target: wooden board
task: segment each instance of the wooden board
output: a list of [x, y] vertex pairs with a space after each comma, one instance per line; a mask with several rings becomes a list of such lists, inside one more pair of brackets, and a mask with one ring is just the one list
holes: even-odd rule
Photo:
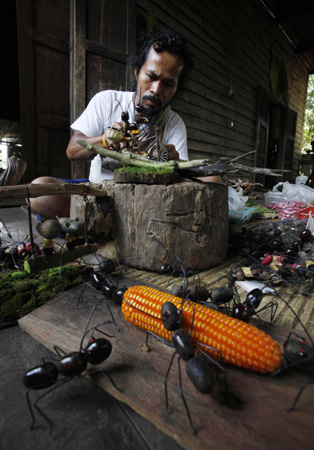
[[[116, 390], [104, 374], [93, 375], [93, 380], [113, 396], [128, 405], [186, 448], [201, 449], [228, 449], [231, 444], [233, 449], [244, 449], [286, 448], [293, 449], [308, 448], [314, 437], [313, 425], [314, 405], [314, 390], [311, 386], [305, 390], [295, 411], [287, 413], [286, 408], [291, 404], [301, 384], [311, 378], [305, 374], [290, 373], [273, 379], [266, 375], [262, 375], [227, 366], [228, 378], [231, 392], [243, 401], [241, 408], [233, 409], [221, 403], [218, 391], [211, 396], [199, 394], [188, 380], [182, 363], [182, 379], [185, 396], [189, 406], [197, 435], [192, 435], [178, 387], [177, 363], [173, 365], [168, 381], [169, 397], [169, 412], [165, 413], [164, 379], [172, 353], [171, 349], [153, 338], [149, 340], [150, 352], [143, 351], [146, 334], [125, 321], [119, 306], [109, 303], [119, 330], [118, 333], [112, 324], [101, 326], [102, 330], [114, 336], [111, 340], [113, 348], [110, 358], [103, 364], [123, 393]], [[81, 288], [79, 287], [63, 294], [54, 300], [19, 320], [21, 327], [49, 349], [53, 349], [53, 345], [58, 345], [66, 351], [78, 350], [82, 332], [93, 305], [102, 296], [86, 290], [83, 300], [77, 308], [77, 301]], [[92, 322], [94, 324], [111, 319], [105, 299], [96, 309]], [[290, 330], [274, 326], [269, 328], [268, 332], [280, 341], [284, 340]]]
[[178, 180], [179, 176], [177, 172], [174, 172], [162, 174], [156, 174], [140, 172], [139, 173], [121, 172], [114, 172], [114, 181], [117, 183], [136, 183], [153, 185], [156, 184], [163, 184], [167, 185], [173, 183], [174, 183]]

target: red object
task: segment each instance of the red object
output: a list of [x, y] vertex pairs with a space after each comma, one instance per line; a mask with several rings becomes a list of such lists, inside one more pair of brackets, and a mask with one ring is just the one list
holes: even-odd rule
[[285, 255], [279, 255], [276, 259], [277, 261], [283, 264], [285, 263], [286, 259]]
[[311, 214], [314, 218], [314, 206], [311, 206], [298, 211], [297, 214], [298, 219], [300, 220], [304, 219], [308, 219], [309, 218], [309, 214], [311, 211]]
[[19, 258], [24, 260], [28, 255], [29, 257], [29, 254], [25, 246], [22, 246], [18, 248], [18, 256]]
[[[31, 242], [27, 242], [25, 245], [25, 247], [27, 251], [31, 256], [33, 252], [32, 250], [32, 247]], [[35, 243], [34, 244], [34, 254], [36, 255], [40, 255], [41, 253], [39, 246]]]
[[272, 255], [268, 255], [264, 257], [261, 263], [264, 267], [265, 266], [269, 265], [272, 261], [273, 260], [273, 256]]

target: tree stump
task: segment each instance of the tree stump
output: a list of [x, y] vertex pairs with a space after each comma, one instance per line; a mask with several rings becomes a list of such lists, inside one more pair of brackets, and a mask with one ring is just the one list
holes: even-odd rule
[[[157, 261], [157, 267], [162, 263], [172, 263], [180, 259], [185, 268], [200, 269], [205, 269], [218, 264], [226, 257], [228, 246], [228, 192], [226, 186], [214, 183], [201, 183], [189, 181], [167, 185], [151, 185], [127, 183], [116, 183], [112, 181], [107, 181], [103, 183], [109, 198], [90, 197], [72, 196], [71, 207], [71, 218], [87, 219], [87, 230], [92, 232], [100, 248], [99, 253], [109, 258], [118, 258], [122, 261], [132, 257], [136, 257], [127, 263], [131, 266], [150, 270]], [[107, 211], [103, 206], [104, 202], [107, 206]], [[111, 210], [108, 205], [112, 206]]]

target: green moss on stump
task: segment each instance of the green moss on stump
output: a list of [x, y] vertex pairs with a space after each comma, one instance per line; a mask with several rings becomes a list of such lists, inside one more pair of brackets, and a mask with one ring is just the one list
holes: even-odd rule
[[163, 168], [157, 168], [151, 167], [151, 168], [135, 166], [126, 166], [115, 170], [115, 172], [122, 173], [129, 173], [134, 175], [135, 176], [140, 173], [156, 175], [159, 175], [171, 173], [175, 170], [172, 168], [167, 167]]
[[59, 294], [83, 283], [89, 279], [89, 275], [92, 269], [85, 266], [65, 266], [60, 268], [52, 269], [48, 269], [37, 274], [30, 275], [25, 272], [17, 277], [16, 272], [8, 273], [0, 273], [0, 322], [9, 322], [14, 321], [57, 296]]

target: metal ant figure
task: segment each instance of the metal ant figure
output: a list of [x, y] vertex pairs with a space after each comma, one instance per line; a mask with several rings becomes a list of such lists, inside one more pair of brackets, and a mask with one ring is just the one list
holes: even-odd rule
[[188, 276], [192, 275], [194, 271], [185, 268], [178, 254], [173, 251], [169, 251], [161, 241], [155, 237], [152, 238], [159, 243], [164, 249], [166, 253], [167, 262], [165, 263], [157, 259], [153, 262], [152, 272], [156, 269], [157, 263], [160, 263], [159, 271], [163, 274], [169, 274], [170, 276], [166, 287], [167, 289], [171, 281], [172, 277], [177, 276], [183, 276], [183, 286], [172, 286], [172, 294], [179, 297], [184, 298], [187, 296], [188, 290]]
[[[118, 279], [116, 285], [110, 280], [104, 277], [103, 273], [98, 271], [91, 274], [91, 279], [92, 287], [98, 291], [102, 292], [102, 293], [106, 299], [112, 299], [116, 304], [121, 305], [123, 297], [123, 295], [127, 288], [127, 286], [119, 287]], [[110, 310], [109, 304], [108, 307]]]
[[134, 153], [138, 153], [143, 155], [147, 155], [148, 158], [155, 161], [168, 161], [168, 151], [166, 147], [160, 143], [160, 131], [159, 127], [151, 123], [149, 119], [143, 115], [144, 109], [140, 103], [134, 107], [137, 115], [136, 122], [132, 123], [129, 122], [130, 115], [128, 111], [124, 111], [120, 102], [117, 100], [121, 108], [121, 121], [122, 123], [121, 130], [113, 127], [107, 128], [105, 132], [106, 138], [116, 142], [125, 142], [125, 144], [119, 151], [127, 150]]
[[[306, 339], [302, 337], [295, 332], [291, 331], [283, 345], [284, 355], [285, 361], [282, 367], [271, 375], [271, 378], [291, 370], [306, 371], [314, 366], [314, 343], [312, 338], [299, 317], [287, 302], [275, 292], [274, 294], [284, 302], [290, 309], [297, 320], [298, 320], [306, 335], [310, 344], [308, 343]], [[286, 410], [290, 412], [294, 410], [303, 392], [307, 386], [314, 383], [314, 377], [301, 386], [292, 403]]]
[[102, 278], [104, 281], [100, 287], [100, 289], [104, 295], [110, 297], [116, 304], [121, 305], [123, 299], [123, 295], [127, 288], [127, 286], [119, 287], [119, 281], [123, 271], [128, 261], [129, 261], [138, 257], [134, 256], [128, 258], [121, 264], [117, 258], [116, 263], [112, 260], [105, 258], [103, 258], [99, 265], [100, 272], [103, 273], [112, 275], [118, 266], [120, 271], [116, 275], [116, 280], [114, 284], [110, 275], [110, 280], [101, 277], [99, 273], [97, 275], [100, 282]]
[[[81, 339], [79, 351], [67, 353], [57, 346], [53, 347], [60, 360], [45, 362], [45, 358], [43, 358], [43, 364], [36, 366], [25, 373], [23, 381], [27, 390], [26, 395], [28, 407], [32, 418], [31, 430], [35, 429], [35, 424], [36, 420], [33, 408], [34, 406], [38, 412], [48, 423], [52, 432], [53, 423], [40, 408], [38, 404], [40, 400], [54, 390], [68, 382], [76, 376], [85, 376], [101, 372], [105, 373], [115, 388], [122, 392], [116, 385], [110, 375], [105, 369], [101, 368], [92, 369], [87, 374], [82, 374], [86, 369], [88, 364], [97, 365], [105, 361], [110, 356], [112, 349], [112, 344], [107, 338], [94, 338], [94, 332], [96, 331], [108, 337], [112, 337], [98, 329], [99, 326], [110, 323], [106, 321], [89, 328], [90, 321], [99, 302], [93, 306], [88, 319]], [[50, 388], [50, 389], [38, 397], [32, 406], [30, 399], [30, 392], [34, 390], [40, 390]], [[85, 338], [90, 331], [91, 333], [87, 345], [83, 346]], [[64, 378], [58, 379], [60, 373]]]
[[265, 305], [259, 309], [264, 293], [263, 293], [262, 289], [257, 288], [252, 290], [248, 293], [244, 302], [236, 302], [233, 304], [231, 316], [247, 323], [249, 323], [252, 316], [256, 316], [262, 324], [263, 321], [260, 316], [261, 312], [267, 310], [265, 309], [270, 309], [271, 313], [270, 318], [270, 324], [272, 324], [276, 314], [278, 307], [278, 303], [270, 301]]
[[[291, 332], [288, 337], [284, 344], [284, 354], [288, 365], [285, 369], [308, 369], [313, 367], [314, 359], [314, 352], [313, 343], [311, 339], [312, 346], [308, 344], [306, 340], [295, 333]], [[300, 388], [296, 396], [291, 405], [287, 408], [287, 412], [290, 412], [294, 410], [298, 401], [306, 387], [314, 383], [314, 377], [312, 379], [304, 383]], [[290, 339], [290, 337], [293, 333], [298, 339]]]
[[[182, 358], [186, 363], [186, 372], [191, 382], [198, 391], [203, 394], [208, 394], [212, 393], [216, 385], [213, 369], [201, 355], [202, 355], [222, 373], [224, 377], [223, 383], [224, 389], [224, 396], [227, 401], [228, 395], [226, 372], [221, 363], [222, 357], [220, 351], [204, 344], [197, 344], [190, 340], [189, 336], [184, 330], [179, 328], [182, 320], [182, 312], [184, 301], [182, 299], [182, 307], [180, 311], [172, 302], [166, 302], [162, 305], [161, 312], [161, 318], [163, 325], [168, 331], [172, 331], [172, 345], [175, 350], [171, 358], [166, 374], [164, 382], [165, 394], [166, 411], [168, 411], [168, 387], [167, 389], [168, 378], [175, 356], [178, 356], [178, 367], [179, 387], [180, 393], [188, 418], [191, 428], [193, 434], [197, 434], [196, 433], [188, 406], [184, 395], [182, 386], [181, 367], [180, 362]], [[216, 352], [220, 355], [220, 362], [218, 362], [205, 353], [200, 347], [200, 345], [208, 348]], [[151, 335], [164, 342], [168, 345], [170, 344], [151, 332], [147, 332], [146, 341], [146, 347], [148, 347], [148, 336]], [[196, 356], [195, 350], [201, 354]], [[217, 381], [219, 379], [217, 373]]]
[[[77, 305], [78, 306], [82, 300], [85, 292], [86, 286], [93, 290], [102, 293], [106, 300], [110, 299], [114, 301], [117, 305], [122, 305], [123, 295], [127, 288], [126, 286], [119, 286], [119, 280], [121, 276], [123, 270], [127, 262], [132, 259], [137, 257], [131, 257], [126, 259], [122, 266], [119, 261], [115, 262], [112, 260], [107, 258], [103, 258], [98, 264], [99, 270], [94, 271], [90, 275], [90, 284], [86, 283], [83, 287], [80, 294]], [[113, 282], [111, 276], [116, 269], [118, 266], [120, 269], [115, 282]], [[116, 324], [109, 305], [107, 301], [107, 304], [112, 320], [116, 329], [117, 329]], [[105, 277], [105, 275], [110, 275], [110, 278]]]
[[[207, 290], [206, 286], [195, 286], [190, 292], [187, 297], [193, 301], [208, 307], [215, 305], [220, 312], [227, 314], [244, 322], [249, 323], [252, 317], [256, 316], [262, 324], [263, 322], [259, 314], [267, 309], [271, 310], [270, 324], [272, 324], [276, 314], [278, 306], [278, 302], [269, 302], [261, 308], [259, 309], [264, 294], [262, 290], [257, 288], [252, 290], [248, 293], [244, 302], [242, 303], [235, 285], [232, 282], [233, 288], [224, 286], [216, 288], [211, 291]], [[233, 306], [229, 305], [233, 299]], [[210, 302], [207, 301], [209, 298]]]
[[143, 116], [144, 110], [141, 103], [135, 106], [136, 116], [136, 122], [137, 128], [140, 132], [140, 139], [135, 136], [139, 133], [132, 131], [133, 142], [131, 145], [131, 152], [135, 143], [135, 150], [140, 153], [142, 153], [143, 143], [146, 148], [147, 141], [148, 143], [151, 139], [152, 143], [146, 151], [148, 158], [155, 161], [168, 161], [169, 156], [168, 151], [166, 147], [160, 143], [160, 131], [159, 127], [150, 122], [149, 118]]

